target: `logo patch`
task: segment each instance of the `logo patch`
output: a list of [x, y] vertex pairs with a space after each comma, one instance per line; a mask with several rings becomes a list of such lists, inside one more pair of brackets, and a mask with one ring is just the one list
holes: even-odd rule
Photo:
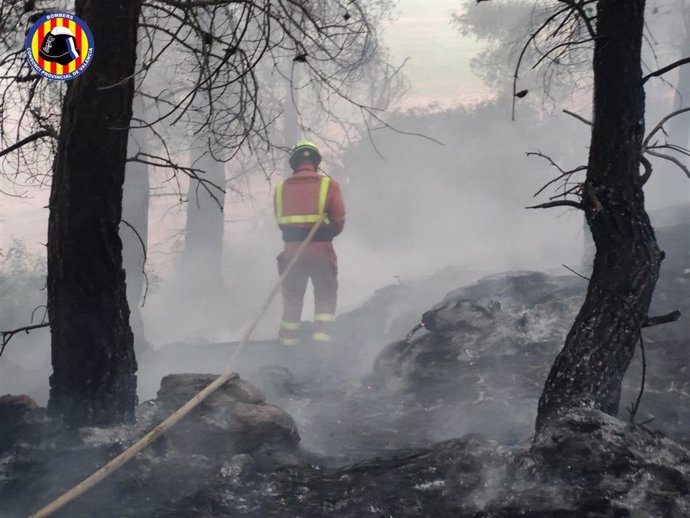
[[89, 28], [84, 21], [72, 14], [64, 12], [56, 12], [45, 15], [36, 22], [27, 33], [25, 48], [28, 60], [33, 69], [40, 75], [49, 79], [61, 81], [73, 79], [84, 72], [92, 61], [95, 49], [93, 36]]

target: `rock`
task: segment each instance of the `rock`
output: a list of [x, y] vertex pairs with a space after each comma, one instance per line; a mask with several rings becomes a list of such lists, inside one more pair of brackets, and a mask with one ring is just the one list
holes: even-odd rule
[[[227, 480], [242, 479], [260, 469], [270, 471], [280, 466], [296, 466], [304, 463], [298, 447], [300, 439], [294, 421], [286, 412], [265, 402], [259, 390], [252, 385], [238, 378], [231, 380], [121, 469], [70, 505], [66, 516], [110, 516], [119, 518], [146, 517], [195, 492], [217, 475], [224, 472]], [[34, 425], [26, 441], [14, 441], [15, 451], [0, 457], [0, 499], [3, 503], [2, 518], [26, 516], [88, 476], [141, 437], [216, 378], [210, 374], [180, 374], [167, 376], [162, 380], [158, 398], [144, 403], [137, 410], [137, 424], [105, 428], [88, 427], [75, 430], [66, 428], [44, 416], [44, 422]]]
[[[219, 375], [205, 374], [171, 374], [163, 378], [156, 398], [160, 404], [171, 409], [175, 409], [182, 405], [216, 379]], [[212, 408], [239, 401], [244, 403], [259, 404], [264, 402], [263, 395], [257, 388], [238, 378], [227, 382], [211, 396], [202, 403], [205, 408]]]
[[422, 316], [428, 332], [408, 343], [404, 341], [395, 342], [386, 347], [375, 360], [372, 374], [367, 380], [381, 397], [400, 401], [402, 408], [397, 414], [403, 419], [407, 432], [416, 431], [419, 440], [442, 440], [467, 433], [487, 433], [500, 440], [512, 442], [523, 440], [532, 432], [537, 402], [547, 373], [560, 347], [586, 288], [580, 279], [569, 276], [554, 277], [535, 272], [517, 272], [485, 278], [474, 284], [451, 292], [438, 304]]
[[15, 395], [7, 394], [0, 397], [0, 412], [28, 410], [38, 408], [38, 404], [30, 397], [26, 395]]
[[[260, 450], [296, 450], [300, 440], [295, 422], [286, 412], [276, 406], [265, 403], [261, 392], [252, 385], [238, 378], [226, 383], [166, 434], [167, 441], [177, 451], [188, 454], [195, 453], [214, 458], [229, 458], [236, 453], [251, 453]], [[210, 374], [175, 374], [164, 377], [155, 403], [158, 409], [152, 416], [160, 421], [189, 400], [218, 376]]]
[[4, 453], [12, 448], [23, 436], [31, 433], [33, 429], [33, 422], [36, 416], [41, 413], [37, 404], [33, 399], [25, 395], [7, 395], [0, 396], [0, 454]]
[[334, 335], [339, 342], [356, 353], [348, 361], [355, 362], [361, 358], [368, 363], [362, 367], [369, 370], [373, 358], [369, 355], [372, 349], [403, 337], [418, 323], [423, 312], [447, 293], [449, 286], [458, 286], [480, 277], [478, 272], [451, 268], [446, 268], [431, 275], [424, 275], [416, 279], [405, 279], [379, 289], [361, 306], [351, 311], [339, 315], [334, 327]]
[[[548, 372], [563, 343], [584, 296], [587, 283], [575, 276], [553, 276], [536, 272], [514, 272], [484, 278], [474, 284], [452, 291], [422, 317], [428, 332], [410, 342], [400, 341], [391, 343], [376, 358], [372, 374], [365, 381], [378, 392], [378, 397], [390, 399], [392, 409], [397, 404], [402, 407], [393, 417], [398, 421], [388, 425], [416, 432], [418, 439], [442, 440], [467, 433], [489, 433], [491, 437], [510, 442], [525, 440], [532, 432], [538, 399]], [[647, 378], [638, 420], [654, 419], [653, 426], [678, 438], [690, 433], [690, 357], [687, 334], [681, 339], [677, 332], [688, 325], [686, 321], [644, 330], [647, 367]], [[659, 281], [653, 315], [677, 308], [690, 314], [690, 296], [679, 294], [672, 270]], [[641, 361], [634, 358], [625, 381], [621, 407], [621, 417], [627, 418], [627, 407], [637, 396], [641, 380]], [[666, 293], [672, 293], [676, 303], [660, 303]], [[676, 271], [684, 264], [683, 260], [674, 263]]]
[[[682, 517], [690, 515], [690, 452], [661, 434], [628, 424], [596, 410], [579, 409], [549, 424], [535, 440], [531, 450], [520, 466], [532, 484], [532, 496], [519, 503], [520, 507], [538, 512], [552, 509], [548, 502], [539, 500], [538, 495], [558, 495], [562, 508], [569, 509], [581, 516], [592, 516], [599, 512], [602, 516]], [[512, 497], [506, 494], [507, 499], [520, 500], [516, 492]]]

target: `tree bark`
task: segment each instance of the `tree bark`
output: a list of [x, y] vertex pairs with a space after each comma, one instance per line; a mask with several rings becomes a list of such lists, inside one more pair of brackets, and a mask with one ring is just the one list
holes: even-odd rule
[[74, 425], [115, 423], [133, 418], [136, 401], [136, 364], [126, 296], [125, 275], [122, 265], [122, 247], [118, 232], [121, 216], [128, 129], [132, 114], [133, 82], [140, 1], [76, 0], [75, 11], [91, 28], [97, 46], [94, 60], [86, 72], [69, 83], [64, 101], [59, 139], [52, 180], [48, 237], [48, 306], [51, 328], [53, 374], [50, 379], [49, 410]]
[[634, 353], [639, 335], [637, 330], [647, 314], [659, 272], [662, 257], [645, 206], [639, 171], [641, 147], [644, 131], [645, 98], [642, 85], [641, 48], [645, 0], [599, 0], [598, 5], [597, 37], [594, 54], [594, 117], [584, 201], [586, 216], [596, 247], [593, 270], [585, 301], [548, 376], [539, 404], [536, 426], [538, 432], [551, 418], [574, 407], [594, 407], [614, 415], [618, 413], [622, 380]]

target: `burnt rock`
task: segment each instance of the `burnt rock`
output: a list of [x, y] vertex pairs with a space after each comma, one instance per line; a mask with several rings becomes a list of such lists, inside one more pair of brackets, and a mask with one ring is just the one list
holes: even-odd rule
[[487, 277], [474, 284], [451, 292], [438, 304], [422, 316], [428, 332], [410, 342], [395, 342], [386, 347], [375, 360], [373, 372], [368, 381], [382, 394], [388, 394], [402, 402], [406, 421], [413, 415], [426, 425], [418, 432], [436, 441], [468, 433], [483, 433], [505, 441], [523, 440], [531, 433], [536, 412], [536, 404], [546, 376], [583, 297], [585, 286], [580, 279], [569, 276], [554, 277], [535, 272], [516, 272], [508, 274]]
[[[531, 477], [532, 485], [544, 494], [558, 495], [564, 508], [578, 512], [580, 516], [627, 516], [676, 517], [687, 516], [690, 512], [690, 452], [660, 433], [629, 424], [595, 410], [580, 409], [552, 422], [536, 437], [529, 455], [522, 459], [520, 466]], [[528, 500], [526, 507], [534, 511], [548, 508], [548, 504]]]
[[[256, 469], [273, 470], [276, 465], [294, 466], [304, 462], [298, 451], [299, 437], [293, 419], [278, 407], [266, 403], [258, 389], [237, 377], [228, 382], [161, 438], [120, 470], [60, 512], [55, 516], [112, 516], [117, 518], [150, 516], [154, 511], [195, 492], [221, 470], [242, 477]], [[26, 516], [73, 486], [127, 448], [216, 378], [210, 374], [180, 374], [167, 376], [162, 382], [158, 398], [138, 406], [136, 424], [105, 428], [89, 427], [69, 430], [57, 420], [49, 418], [43, 409], [30, 409], [34, 414], [25, 434], [14, 442], [12, 450], [0, 455], [0, 499], [3, 503], [1, 517]]]
[[30, 440], [35, 433], [41, 429], [40, 423], [44, 421], [46, 417], [44, 409], [40, 409], [33, 399], [25, 395], [12, 395], [8, 394], [0, 397], [0, 454], [6, 453], [14, 448], [18, 442]]
[[[452, 291], [438, 304], [422, 315], [428, 332], [409, 342], [397, 341], [387, 346], [374, 361], [373, 373], [365, 380], [381, 396], [402, 405], [398, 422], [418, 432], [418, 436], [438, 440], [473, 432], [488, 434], [503, 441], [523, 440], [531, 434], [543, 383], [582, 302], [587, 283], [575, 276], [553, 276], [535, 272], [514, 272], [485, 278], [472, 285]], [[688, 339], [688, 318], [683, 316], [679, 322], [643, 330], [647, 367], [644, 395], [637, 420], [655, 419], [652, 426], [679, 439], [690, 434], [690, 343]], [[690, 259], [689, 253], [667, 260], [658, 287], [652, 314], [661, 314], [677, 308], [685, 315], [690, 315], [690, 296], [679, 291], [678, 273]], [[621, 418], [627, 418], [631, 402], [637, 398], [641, 381], [641, 358], [636, 356], [625, 379], [621, 405]], [[673, 234], [666, 234], [663, 229], [659, 234], [669, 242]], [[425, 424], [430, 434], [418, 425], [414, 421]]]
[[[229, 381], [203, 402], [166, 435], [170, 445], [181, 452], [202, 454], [212, 457], [229, 457], [238, 453], [251, 453], [260, 450], [296, 450], [300, 440], [295, 421], [279, 407], [266, 403], [260, 391], [252, 385], [236, 377]], [[175, 374], [164, 377], [155, 402], [159, 410], [153, 418], [164, 418], [216, 379], [218, 375], [206, 374]]]

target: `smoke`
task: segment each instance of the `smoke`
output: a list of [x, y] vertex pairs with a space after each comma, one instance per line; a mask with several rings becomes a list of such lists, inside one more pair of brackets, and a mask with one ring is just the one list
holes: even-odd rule
[[[234, 368], [250, 381], [254, 378], [271, 397], [281, 401], [298, 420], [306, 443], [324, 451], [337, 449], [337, 441], [328, 437], [350, 393], [361, 388], [361, 378], [370, 372], [375, 358], [387, 343], [400, 338], [417, 323], [422, 313], [451, 290], [491, 273], [512, 270], [550, 270], [564, 264], [577, 268], [582, 261], [585, 238], [583, 215], [573, 209], [524, 210], [562, 192], [557, 183], [534, 200], [532, 195], [559, 172], [547, 159], [526, 156], [525, 152], [540, 152], [565, 170], [586, 164], [589, 127], [557, 110], [543, 111], [531, 94], [519, 100], [517, 121], [510, 121], [512, 97], [502, 89], [493, 97], [466, 107], [401, 109], [386, 119], [391, 127], [364, 132], [351, 143], [324, 153], [323, 169], [342, 185], [348, 214], [345, 232], [334, 242], [339, 259], [339, 314], [359, 309], [379, 289], [392, 285], [408, 291], [383, 303], [379, 329], [351, 327], [342, 350], [290, 354], [274, 347], [249, 346]], [[149, 292], [142, 312], [145, 336], [152, 349], [138, 348], [140, 399], [153, 398], [161, 376], [175, 371], [217, 372], [228, 358], [247, 321], [252, 318], [277, 279], [276, 257], [283, 246], [272, 215], [272, 186], [285, 167], [279, 163], [267, 174], [253, 174], [229, 185], [222, 215], [209, 199], [208, 217], [224, 219], [222, 258], [193, 254], [183, 269], [177, 262], [185, 247], [187, 203], [173, 196], [150, 198], [148, 258]], [[49, 371], [49, 335], [45, 332], [16, 338], [0, 362], [0, 392], [26, 392], [45, 403]], [[688, 180], [678, 171], [659, 166], [648, 187], [648, 202], [653, 209], [688, 200]], [[666, 85], [655, 83], [650, 92], [648, 128], [667, 112], [674, 99]], [[279, 296], [258, 326], [254, 338], [269, 340], [276, 336], [280, 312]], [[467, 422], [487, 424], [492, 416], [481, 415], [447, 423], [438, 439], [478, 429]], [[563, 103], [587, 117], [589, 107], [588, 90], [571, 92]], [[239, 168], [260, 170], [268, 151], [253, 149], [250, 162]], [[150, 169], [153, 195], [161, 197], [168, 180]], [[201, 287], [198, 276], [202, 273], [219, 274], [217, 285]], [[2, 308], [2, 328], [25, 324], [27, 318], [9, 319]], [[312, 319], [313, 298], [309, 288], [302, 319]], [[293, 399], [285, 384], [307, 391], [308, 396]], [[532, 421], [531, 411], [517, 407], [515, 419]], [[242, 173], [232, 161], [226, 165], [226, 179]], [[494, 79], [508, 70], [504, 64], [486, 73]], [[671, 61], [675, 51], [669, 50], [656, 57], [662, 62]], [[180, 193], [192, 192], [183, 177], [176, 191]], [[654, 30], [664, 34], [666, 21], [653, 21]], [[33, 301], [21, 301], [29, 311], [37, 304]], [[8, 285], [7, 290], [19, 293], [24, 288]], [[206, 231], [202, 225], [194, 230], [203, 236]], [[492, 63], [483, 55], [482, 66]]]

